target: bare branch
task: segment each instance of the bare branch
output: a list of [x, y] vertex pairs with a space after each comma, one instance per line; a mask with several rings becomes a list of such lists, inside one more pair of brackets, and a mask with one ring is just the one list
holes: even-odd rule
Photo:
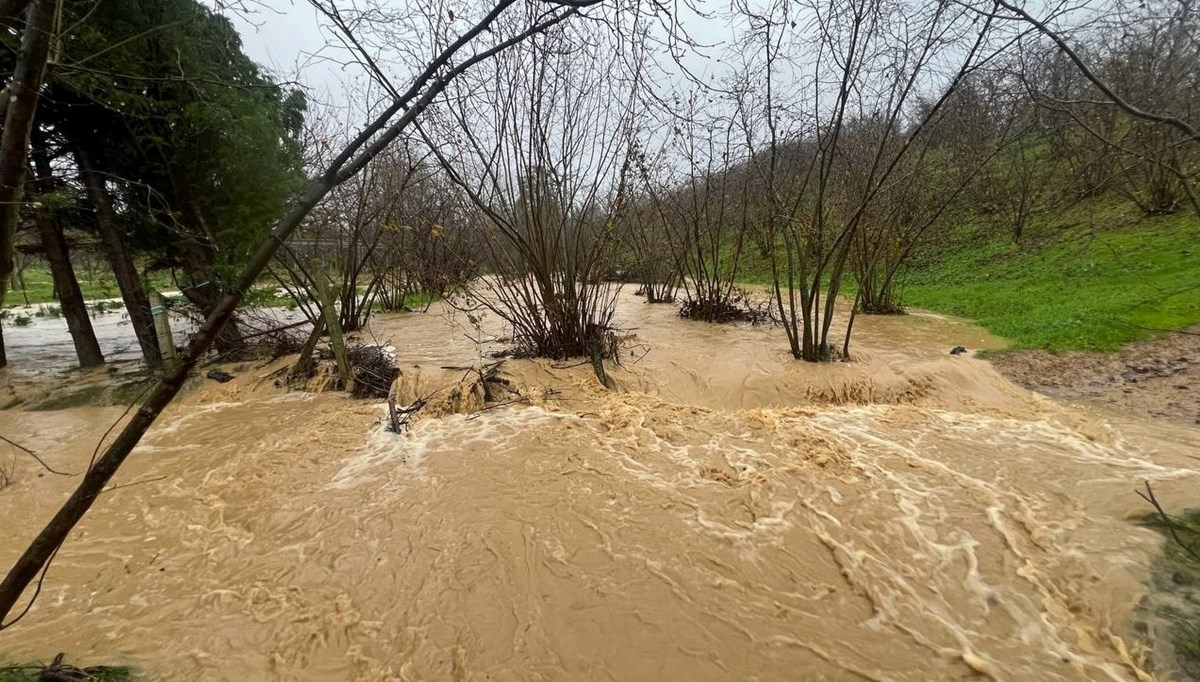
[[51, 467], [33, 451], [26, 447], [0, 434], [0, 440], [27, 454], [35, 460], [47, 471], [57, 475], [69, 477], [75, 475], [68, 472], [59, 471]]

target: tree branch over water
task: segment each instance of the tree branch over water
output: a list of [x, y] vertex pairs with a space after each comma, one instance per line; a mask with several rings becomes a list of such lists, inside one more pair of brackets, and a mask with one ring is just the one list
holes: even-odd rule
[[352, 177], [411, 126], [419, 116], [454, 79], [472, 67], [545, 30], [580, 13], [584, 8], [599, 4], [601, 0], [570, 1], [544, 0], [536, 4], [550, 9], [511, 36], [456, 63], [456, 59], [512, 7], [518, 0], [501, 0], [474, 25], [432, 58], [411, 84], [318, 174], [298, 197], [242, 269], [234, 288], [224, 295], [192, 339], [177, 368], [166, 373], [113, 442], [88, 470], [77, 489], [25, 550], [0, 584], [0, 630], [13, 624], [5, 621], [22, 595], [45, 568], [77, 523], [81, 520], [149, 428], [176, 395], [233, 314], [245, 292], [249, 290], [282, 245], [314, 208], [333, 188]]
[[6, 437], [0, 435], [0, 440], [27, 454], [35, 460], [47, 471], [54, 474], [62, 476], [72, 476], [72, 473], [57, 470], [48, 465], [43, 459], [30, 449]]

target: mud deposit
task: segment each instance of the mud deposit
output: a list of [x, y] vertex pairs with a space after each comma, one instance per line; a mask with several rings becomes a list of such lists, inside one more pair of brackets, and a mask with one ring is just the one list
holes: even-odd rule
[[1082, 402], [1151, 418], [1169, 420], [1188, 425], [1200, 425], [1200, 326], [1132, 344], [1115, 353], [1085, 352], [1048, 353], [1043, 351], [1020, 351], [998, 355], [992, 361], [1003, 374], [1022, 386], [1068, 401]]
[[[860, 320], [856, 362], [818, 367], [791, 361], [779, 330], [687, 322], [627, 295], [619, 320], [631, 331], [613, 392], [603, 390], [585, 365], [511, 360], [502, 371], [535, 402], [461, 415], [464, 401], [434, 400], [402, 437], [383, 430], [381, 405], [332, 394], [279, 393], [262, 369], [225, 384], [208, 383], [169, 410], [55, 560], [42, 595], [24, 622], [0, 635], [0, 651], [14, 658], [48, 658], [63, 650], [80, 660], [133, 664], [163, 680], [1149, 680], [1133, 625], [1161, 537], [1133, 522], [1148, 510], [1132, 490], [1148, 480], [1168, 507], [1194, 506], [1200, 465], [1200, 430], [1064, 406], [1008, 382], [986, 361], [946, 354], [952, 346], [999, 347], [1000, 341], [964, 324], [931, 316]], [[495, 344], [476, 345], [453, 317], [430, 314], [379, 318], [373, 333], [398, 347], [402, 398], [449, 396], [472, 363]], [[35, 449], [57, 468], [79, 472], [121, 408], [76, 408], [50, 412], [2, 411], [0, 432]], [[35, 464], [17, 457], [14, 484], [0, 492], [0, 563], [7, 567], [67, 494], [73, 481], [39, 474]]]

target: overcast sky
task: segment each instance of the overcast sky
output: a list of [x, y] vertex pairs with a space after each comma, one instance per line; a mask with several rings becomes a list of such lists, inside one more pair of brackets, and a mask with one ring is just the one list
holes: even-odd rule
[[[323, 19], [306, 0], [259, 0], [252, 14], [227, 13], [242, 36], [246, 53], [279, 80], [297, 80], [309, 88], [310, 96], [336, 103], [342, 96], [348, 81], [366, 79], [362, 71], [356, 64], [346, 67], [338, 62], [345, 60], [346, 54], [333, 44], [332, 34], [323, 28]], [[694, 39], [707, 44], [722, 43], [732, 37], [732, 29], [723, 18], [702, 18], [683, 7], [687, 32]], [[689, 69], [697, 73], [710, 71], [719, 58], [721, 50], [717, 48], [690, 55], [685, 60]], [[725, 8], [727, 0], [699, 0], [703, 5]]]
[[242, 36], [246, 54], [280, 79], [289, 80], [298, 76], [308, 85], [318, 88], [334, 84], [343, 77], [342, 71], [322, 58], [331, 52], [325, 48], [327, 40], [322, 31], [316, 10], [303, 0], [263, 0], [261, 9], [247, 15], [232, 13], [228, 15]]

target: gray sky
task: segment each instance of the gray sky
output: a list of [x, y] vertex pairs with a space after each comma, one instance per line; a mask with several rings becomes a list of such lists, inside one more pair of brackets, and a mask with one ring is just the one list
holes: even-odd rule
[[[243, 38], [246, 53], [278, 79], [299, 81], [310, 88], [310, 95], [336, 103], [344, 94], [347, 81], [364, 79], [364, 74], [355, 64], [345, 68], [337, 62], [346, 56], [338, 46], [330, 46], [332, 35], [322, 28], [323, 18], [304, 0], [259, 0], [256, 12], [248, 15], [227, 13]], [[732, 29], [723, 18], [702, 18], [681, 6], [686, 31], [696, 40], [709, 44], [726, 42], [732, 35]], [[721, 48], [704, 50], [705, 56], [689, 55], [685, 60], [691, 70], [698, 73], [710, 70], [720, 57]], [[697, 0], [704, 6], [723, 9], [727, 6], [727, 0]]]
[[263, 0], [261, 9], [250, 15], [228, 14], [242, 37], [246, 54], [279, 78], [286, 80], [298, 78], [308, 85], [318, 88], [335, 86], [343, 77], [341, 69], [324, 62], [321, 55], [330, 53], [325, 47], [327, 40], [321, 29], [317, 13], [307, 2], [287, 0]]

